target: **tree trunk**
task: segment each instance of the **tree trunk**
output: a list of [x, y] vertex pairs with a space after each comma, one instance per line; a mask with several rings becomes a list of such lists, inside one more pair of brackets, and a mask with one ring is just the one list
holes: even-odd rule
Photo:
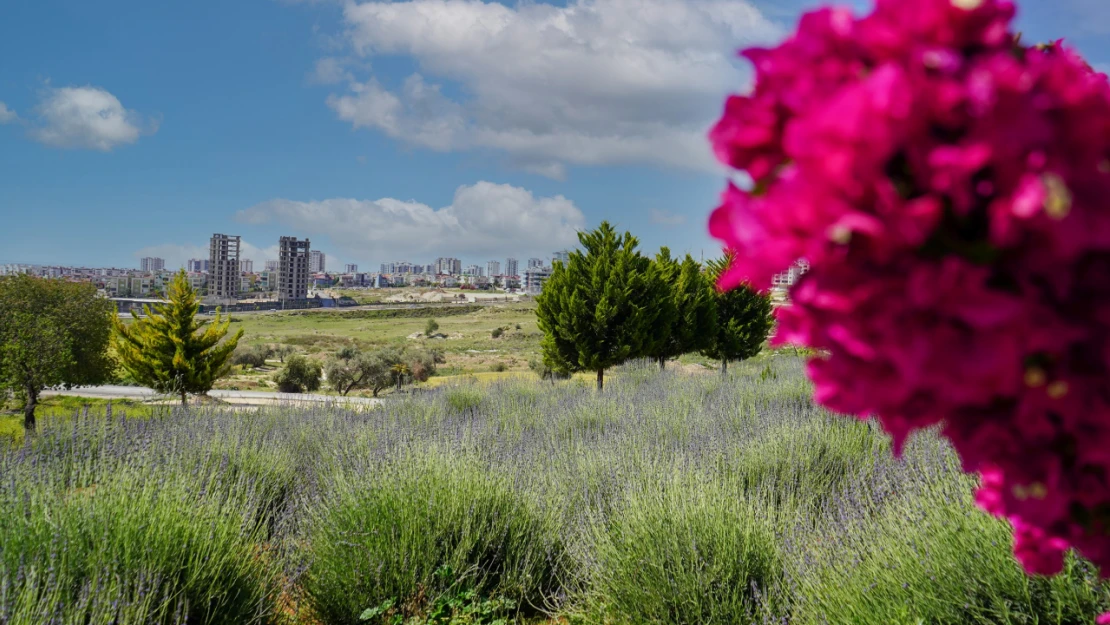
[[728, 363], [728, 359], [722, 359], [721, 370], [722, 374], [722, 378], [723, 377], [727, 376]]
[[599, 391], [603, 390], [604, 384], [604, 370], [600, 368], [597, 372], [597, 390]]
[[24, 408], [24, 428], [26, 432], [34, 432], [36, 427], [35, 411], [38, 403], [38, 389], [27, 388], [27, 399]]
[[183, 390], [180, 392], [182, 407], [186, 407], [187, 405], [187, 393]]
[[661, 356], [658, 360], [659, 367], [661, 371], [666, 369], [665, 368], [666, 362], [666, 358]]

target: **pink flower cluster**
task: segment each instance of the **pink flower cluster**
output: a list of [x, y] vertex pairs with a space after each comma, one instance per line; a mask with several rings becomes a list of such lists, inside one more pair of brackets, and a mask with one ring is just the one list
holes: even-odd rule
[[766, 289], [775, 273], [804, 257], [811, 268], [791, 290], [792, 305], [778, 309], [777, 344], [802, 344], [821, 350], [808, 366], [818, 400], [830, 409], [864, 418], [877, 417], [899, 448], [910, 432], [939, 424], [960, 455], [965, 470], [983, 475], [977, 499], [982, 508], [1013, 522], [1016, 556], [1032, 574], [1058, 573], [1069, 545], [1110, 573], [1110, 83], [1062, 44], [1029, 47], [1019, 44], [1009, 28], [1016, 7], [1007, 0], [879, 0], [873, 14], [858, 19], [845, 9], [824, 9], [803, 16], [797, 32], [777, 48], [744, 50], [757, 75], [751, 94], [731, 97], [710, 137], [720, 160], [752, 176], [751, 191], [730, 185], [710, 220], [710, 231], [736, 253], [735, 263], [721, 281], [726, 288], [745, 280]]

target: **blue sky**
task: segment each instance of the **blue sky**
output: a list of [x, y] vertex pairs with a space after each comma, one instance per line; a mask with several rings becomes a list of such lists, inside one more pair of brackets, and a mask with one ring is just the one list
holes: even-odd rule
[[[0, 262], [134, 266], [141, 255], [165, 256], [172, 267], [204, 252], [211, 232], [241, 234], [255, 263], [271, 258], [278, 235], [306, 236], [329, 255], [329, 266], [351, 261], [368, 270], [389, 259], [428, 262], [441, 255], [477, 263], [510, 256], [545, 256], [574, 242], [574, 230], [608, 219], [640, 236], [644, 248], [715, 253], [703, 225], [725, 178], [709, 157], [703, 134], [728, 92], [744, 87], [748, 70], [730, 57], [733, 47], [776, 41], [811, 3], [731, 0], [583, 0], [567, 3], [407, 0], [392, 2], [197, 0], [186, 2], [40, 0], [6, 3], [0, 15], [0, 212], [4, 231]], [[1098, 67], [1110, 63], [1110, 3], [1103, 0], [1026, 0], [1018, 25], [1029, 41], [1066, 37]]]

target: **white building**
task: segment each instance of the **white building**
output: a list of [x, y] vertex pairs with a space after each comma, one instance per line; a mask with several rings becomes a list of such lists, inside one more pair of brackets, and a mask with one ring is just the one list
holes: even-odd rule
[[524, 289], [526, 293], [533, 294], [537, 294], [541, 292], [544, 284], [550, 277], [552, 273], [550, 268], [540, 267], [530, 269], [525, 273], [524, 280]]
[[326, 273], [326, 255], [322, 252], [318, 250], [311, 250], [309, 257], [309, 271], [312, 273]]
[[560, 262], [565, 265], [569, 263], [569, 251], [563, 250], [554, 253], [553, 258], [553, 262]]
[[358, 264], [346, 264], [344, 272], [346, 274], [358, 274]]
[[278, 272], [280, 264], [278, 260], [267, 260], [264, 265], [265, 271], [268, 272]]
[[786, 289], [794, 285], [809, 269], [809, 265], [807, 261], [803, 259], [796, 262], [787, 270], [773, 276], [772, 283], [772, 288]]
[[545, 267], [544, 266], [544, 260], [537, 258], [530, 258], [527, 265], [527, 269], [531, 270]]
[[515, 258], [506, 258], [506, 264], [505, 271], [504, 275], [509, 276], [519, 276], [518, 260]]
[[240, 271], [243, 273], [253, 273], [253, 261], [249, 259], [240, 260]]
[[145, 257], [141, 259], [140, 264], [141, 271], [146, 272], [152, 272], [163, 271], [165, 267], [165, 263], [164, 259], [155, 257]]
[[208, 273], [210, 266], [210, 259], [189, 259], [186, 264], [186, 271], [189, 273]]
[[501, 266], [499, 261], [493, 260], [487, 261], [487, 275], [491, 278], [495, 276], [501, 275], [500, 268]]

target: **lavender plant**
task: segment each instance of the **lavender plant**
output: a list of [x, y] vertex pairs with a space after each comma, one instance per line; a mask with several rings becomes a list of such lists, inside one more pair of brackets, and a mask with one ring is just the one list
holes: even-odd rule
[[477, 623], [479, 613], [523, 623], [552, 615], [583, 623], [1014, 623], [1083, 623], [1110, 605], [1110, 593], [1089, 564], [1072, 556], [1066, 574], [1050, 579], [1026, 577], [1012, 559], [1008, 527], [974, 508], [952, 452], [930, 433], [913, 439], [903, 460], [892, 460], [885, 437], [872, 425], [841, 420], [812, 405], [800, 358], [779, 353], [739, 363], [725, 375], [690, 376], [643, 361], [622, 366], [601, 395], [582, 382], [517, 379], [490, 385], [465, 385], [391, 399], [370, 412], [327, 405], [232, 411], [211, 405], [172, 409], [142, 420], [104, 413], [45, 419], [21, 447], [0, 449], [0, 625], [273, 623], [279, 625], [411, 622]]

